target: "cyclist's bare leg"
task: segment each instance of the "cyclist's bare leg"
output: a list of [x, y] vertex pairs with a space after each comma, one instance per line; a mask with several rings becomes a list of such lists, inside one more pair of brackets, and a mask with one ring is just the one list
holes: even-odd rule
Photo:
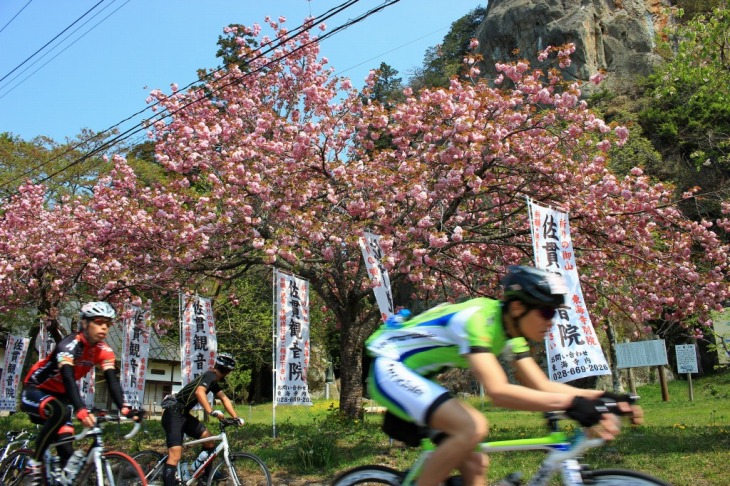
[[172, 466], [176, 466], [180, 460], [182, 455], [182, 446], [173, 446], [168, 448], [168, 457], [166, 463]]
[[460, 466], [468, 469], [467, 474], [473, 477], [464, 476], [465, 486], [476, 486], [484, 484], [484, 473], [479, 474], [479, 467], [471, 464], [470, 459], [476, 447], [486, 436], [488, 432], [488, 424], [486, 418], [478, 411], [471, 406], [454, 399], [450, 399], [438, 407], [432, 414], [430, 418], [429, 426], [446, 433], [449, 437], [444, 440], [426, 462], [418, 480], [418, 486], [435, 486], [447, 478], [452, 471]]
[[[208, 441], [210, 442], [205, 442], [201, 443], [201, 446], [205, 449], [210, 450], [214, 448], [215, 446], [215, 441]], [[212, 435], [207, 428], [206, 428], [201, 435], [200, 439], [208, 438], [206, 437], [211, 437]]]
[[486, 474], [489, 464], [489, 460], [487, 456], [481, 453], [472, 452], [466, 460], [458, 468], [462, 477], [464, 484], [469, 485], [477, 486], [485, 484]]

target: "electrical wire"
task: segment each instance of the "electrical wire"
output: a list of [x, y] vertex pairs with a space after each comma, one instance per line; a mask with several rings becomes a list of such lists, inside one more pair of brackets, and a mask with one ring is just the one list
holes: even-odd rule
[[[275, 50], [285, 43], [290, 41], [324, 21], [341, 12], [359, 2], [359, 0], [350, 0], [330, 9], [316, 18], [292, 30], [286, 38], [271, 45], [261, 53], [249, 60], [249, 62], [258, 59]], [[1, 184], [0, 189], [8, 186], [72, 152], [87, 143], [90, 139], [80, 141], [61, 153], [27, 170], [21, 174]], [[80, 163], [92, 156], [123, 141], [141, 131], [146, 130], [146, 126], [136, 129], [143, 124], [138, 124], [120, 134], [83, 156], [76, 162]], [[131, 115], [125, 119], [96, 134], [96, 136], [112, 131], [125, 122], [130, 120], [162, 103], [158, 101]], [[219, 68], [207, 74], [203, 79], [204, 80], [223, 70], [224, 66]], [[52, 177], [76, 164], [73, 163], [50, 175]], [[198, 80], [190, 83], [180, 90], [185, 90], [202, 81]], [[173, 113], [156, 119], [160, 120], [175, 114], [177, 110]], [[265, 67], [279, 60], [277, 59], [269, 62]], [[46, 177], [39, 182], [45, 182], [50, 177]], [[219, 78], [224, 79], [225, 75]]]
[[[380, 5], [350, 20], [327, 33], [277, 58], [271, 60], [256, 70], [245, 73], [244, 78], [255, 74], [282, 60], [313, 43], [322, 41], [328, 38], [400, 1], [401, 0], [387, 0]], [[40, 184], [100, 153], [109, 148], [147, 129], [148, 121], [144, 121], [112, 138], [56, 171], [47, 175], [35, 183]], [[322, 21], [357, 3], [360, 0], [352, 0], [332, 9], [322, 16], [321, 20], [314, 20], [303, 25], [298, 28], [299, 32], [280, 41], [252, 59], [256, 59], [276, 49], [283, 44], [290, 41], [304, 32], [309, 30]], [[74, 146], [63, 153], [16, 177], [0, 185], [0, 189], [9, 185], [21, 178], [72, 151]], [[159, 121], [173, 116], [178, 112], [201, 100], [195, 99], [181, 106], [174, 111], [157, 117], [155, 121]], [[231, 82], [221, 85], [214, 89], [212, 94], [241, 81], [237, 79]], [[147, 107], [131, 117], [137, 116], [151, 107]], [[121, 122], [99, 134], [101, 134], [119, 126]], [[219, 68], [207, 75], [207, 77], [225, 68]], [[197, 84], [193, 82], [188, 85], [185, 89]], [[77, 147], [86, 142], [82, 141], [74, 147]], [[218, 81], [229, 75], [225, 74]]]
[[[31, 77], [37, 72], [47, 65], [68, 49], [71, 47], [131, 1], [132, 0], [125, 0], [127, 1], [98, 22], [72, 42], [66, 46], [59, 52], [36, 69], [3, 94], [0, 97], [2, 99]], [[94, 14], [94, 15], [63, 39], [56, 45], [12, 78], [8, 80], [6, 84], [0, 87], [0, 91], [5, 89], [15, 80], [56, 49], [66, 40], [90, 22], [96, 17], [112, 6], [116, 0], [112, 0], [112, 3], [107, 5], [100, 11]]]
[[1, 28], [0, 29], [0, 33], [2, 33], [5, 29], [7, 27], [12, 23], [15, 19], [32, 1], [33, 0], [28, 0], [28, 1], [11, 19]]
[[92, 7], [80, 17], [49, 41], [27, 58], [0, 79], [0, 82], [4, 81], [5, 79], [31, 59], [53, 42], [60, 36], [72, 27], [102, 3], [106, 0], [101, 0]]

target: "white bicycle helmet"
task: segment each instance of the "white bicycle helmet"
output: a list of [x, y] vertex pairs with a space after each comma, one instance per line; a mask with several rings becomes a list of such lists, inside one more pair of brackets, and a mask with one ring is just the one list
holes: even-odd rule
[[113, 307], [106, 302], [100, 301], [95, 302], [90, 302], [83, 305], [80, 312], [81, 318], [86, 319], [92, 319], [96, 317], [102, 317], [112, 319], [116, 318], [116, 313]]

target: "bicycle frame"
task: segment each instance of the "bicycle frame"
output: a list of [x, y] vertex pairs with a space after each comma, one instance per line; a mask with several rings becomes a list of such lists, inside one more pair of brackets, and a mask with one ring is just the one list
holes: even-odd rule
[[13, 450], [19, 445], [20, 446], [16, 448], [26, 448], [30, 442], [31, 438], [27, 436], [24, 440], [20, 438], [29, 433], [24, 429], [17, 433], [11, 433], [9, 432], [5, 435], [8, 441], [2, 450], [2, 453], [0, 453], [0, 463], [9, 455], [9, 453]]
[[[184, 448], [212, 441], [221, 442], [212, 451], [201, 465], [195, 471], [191, 471], [191, 475], [189, 479], [183, 483], [187, 486], [192, 486], [203, 473], [207, 466], [210, 465], [223, 451], [223, 459], [230, 468], [230, 451], [226, 433], [223, 431], [216, 435], [199, 439], [183, 442], [182, 447]], [[169, 455], [165, 453], [153, 469], [154, 472], [157, 472], [159, 468], [163, 467]], [[182, 478], [180, 467], [181, 462], [178, 462], [177, 468], [179, 477]], [[148, 477], [151, 475], [148, 472]]]
[[[556, 431], [542, 437], [524, 439], [483, 442], [476, 448], [480, 452], [486, 454], [502, 452], [545, 450], [549, 453], [542, 462], [538, 470], [524, 486], [539, 486], [546, 485], [552, 476], [560, 469], [563, 479], [565, 485], [583, 484], [580, 472], [582, 467], [576, 458], [583, 454], [588, 449], [598, 447], [605, 442], [601, 439], [588, 439], [584, 432], [580, 431], [573, 435], [572, 439], [564, 432]], [[436, 449], [436, 445], [428, 439], [423, 439], [421, 446], [423, 451], [409, 470], [402, 482], [402, 486], [412, 486], [421, 473], [424, 463]]]
[[[79, 441], [89, 437], [93, 437], [93, 444], [87, 451], [84, 461], [79, 469], [71, 480], [72, 485], [79, 478], [84, 476], [90, 467], [94, 467], [97, 473], [98, 486], [104, 486], [104, 476], [111, 477], [112, 473], [111, 469], [103, 471], [102, 454], [104, 451], [102, 436], [102, 430], [98, 423], [105, 421], [105, 417], [97, 417], [97, 425], [91, 428], [86, 428], [78, 434], [51, 443], [45, 451], [44, 461], [47, 481], [48, 485], [61, 484], [60, 478], [56, 476], [57, 471], [53, 471], [50, 465], [51, 449], [61, 445]], [[141, 422], [135, 422], [134, 428], [123, 438], [128, 439], [136, 435], [141, 426]], [[108, 463], [107, 468], [111, 467]]]

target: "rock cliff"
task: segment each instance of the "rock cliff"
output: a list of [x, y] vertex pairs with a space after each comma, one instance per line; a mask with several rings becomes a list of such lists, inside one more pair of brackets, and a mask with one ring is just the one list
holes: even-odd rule
[[479, 52], [484, 58], [483, 73], [489, 76], [494, 74], [494, 63], [510, 60], [528, 59], [533, 67], [538, 67], [537, 53], [549, 45], [555, 46], [571, 42], [576, 45], [576, 51], [572, 57], [573, 63], [567, 70], [567, 75], [585, 81], [600, 69], [606, 71], [607, 77], [602, 86], [619, 92], [639, 76], [647, 75], [661, 59], [655, 52], [656, 40], [660, 30], [670, 21], [666, 10], [672, 2], [665, 0], [490, 0], [487, 7], [487, 16], [478, 29]]

